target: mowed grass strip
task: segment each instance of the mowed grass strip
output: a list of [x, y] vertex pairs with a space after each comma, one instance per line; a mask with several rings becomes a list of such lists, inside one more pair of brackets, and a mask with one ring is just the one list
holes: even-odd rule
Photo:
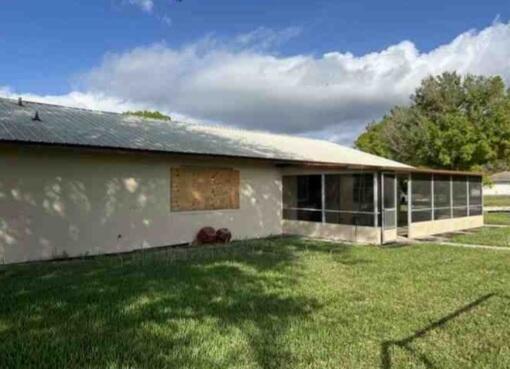
[[505, 225], [509, 225], [510, 227], [510, 212], [485, 212], [484, 216], [484, 220], [485, 224]]
[[510, 253], [427, 245], [396, 248], [354, 247], [289, 238], [234, 243], [230, 248], [197, 250], [187, 253], [167, 252], [66, 262], [7, 267], [0, 274], [0, 368], [104, 368], [115, 369], [140, 368], [397, 368], [510, 368], [510, 285]]
[[510, 247], [510, 227], [483, 227], [469, 232], [465, 234], [457, 234], [452, 236], [451, 239], [452, 242], [469, 244], [474, 244], [492, 246], [506, 247]]
[[484, 196], [484, 206], [489, 207], [494, 207], [498, 206], [503, 207], [510, 207], [510, 196], [506, 195], [496, 195], [492, 196]]

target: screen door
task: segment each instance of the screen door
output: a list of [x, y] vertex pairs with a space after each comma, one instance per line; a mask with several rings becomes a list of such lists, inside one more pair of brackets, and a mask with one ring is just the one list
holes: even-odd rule
[[393, 173], [382, 173], [381, 187], [382, 199], [382, 242], [385, 243], [396, 241], [397, 237], [397, 184], [396, 175]]

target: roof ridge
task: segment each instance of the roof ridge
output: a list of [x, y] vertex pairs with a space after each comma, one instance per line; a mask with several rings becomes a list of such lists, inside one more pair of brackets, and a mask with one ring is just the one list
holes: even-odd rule
[[331, 143], [337, 145], [347, 148], [351, 148], [350, 147], [343, 145], [324, 139], [302, 136], [293, 135], [288, 133], [277, 132], [273, 132], [261, 129], [251, 129], [233, 126], [223, 123], [206, 124], [200, 123], [189, 122], [175, 121], [176, 122], [187, 124], [192, 124], [196, 126], [210, 128], [215, 128], [233, 131], [237, 131], [241, 132], [252, 133], [266, 134], [275, 136], [279, 136], [293, 138], [297, 138], [309, 140], [314, 141]]

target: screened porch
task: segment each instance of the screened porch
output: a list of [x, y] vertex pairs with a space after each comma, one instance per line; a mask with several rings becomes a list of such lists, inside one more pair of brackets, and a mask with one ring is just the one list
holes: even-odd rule
[[410, 173], [353, 171], [303, 173], [290, 171], [283, 176], [283, 219], [285, 232], [359, 242], [382, 243], [394, 241], [400, 236], [412, 238], [483, 225], [483, 208], [481, 176], [437, 173]]

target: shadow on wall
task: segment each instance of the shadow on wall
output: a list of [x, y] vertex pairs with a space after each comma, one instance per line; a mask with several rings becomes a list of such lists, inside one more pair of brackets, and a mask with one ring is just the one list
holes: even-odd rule
[[[3, 302], [0, 307], [0, 367], [47, 368], [65, 367], [82, 368], [220, 368], [232, 366], [251, 367], [254, 363], [260, 368], [293, 368], [297, 360], [284, 337], [291, 323], [297, 320], [306, 320], [308, 316], [321, 307], [315, 299], [302, 295], [295, 287], [304, 277], [302, 266], [297, 260], [296, 251], [304, 251], [303, 243], [289, 239], [283, 246], [281, 242], [248, 243], [234, 249], [227, 249], [211, 258], [199, 258], [189, 261], [168, 263], [156, 257], [144, 265], [135, 259], [122, 265], [114, 258], [105, 258], [83, 263], [76, 262], [56, 265], [42, 264], [35, 268], [0, 276], [0, 283], [7, 285], [0, 293]], [[316, 247], [307, 252], [329, 252]], [[31, 283], [27, 284], [26, 272], [30, 274]]]
[[271, 170], [258, 168], [242, 171], [241, 210], [177, 213], [170, 213], [170, 169], [172, 163], [160, 157], [122, 155], [82, 154], [62, 150], [24, 149], [0, 156], [0, 169], [3, 174], [0, 180], [0, 262], [21, 262], [25, 261], [121, 252], [150, 247], [191, 242], [198, 229], [205, 225], [230, 228], [236, 238], [260, 237], [279, 233], [280, 203], [280, 184]]

